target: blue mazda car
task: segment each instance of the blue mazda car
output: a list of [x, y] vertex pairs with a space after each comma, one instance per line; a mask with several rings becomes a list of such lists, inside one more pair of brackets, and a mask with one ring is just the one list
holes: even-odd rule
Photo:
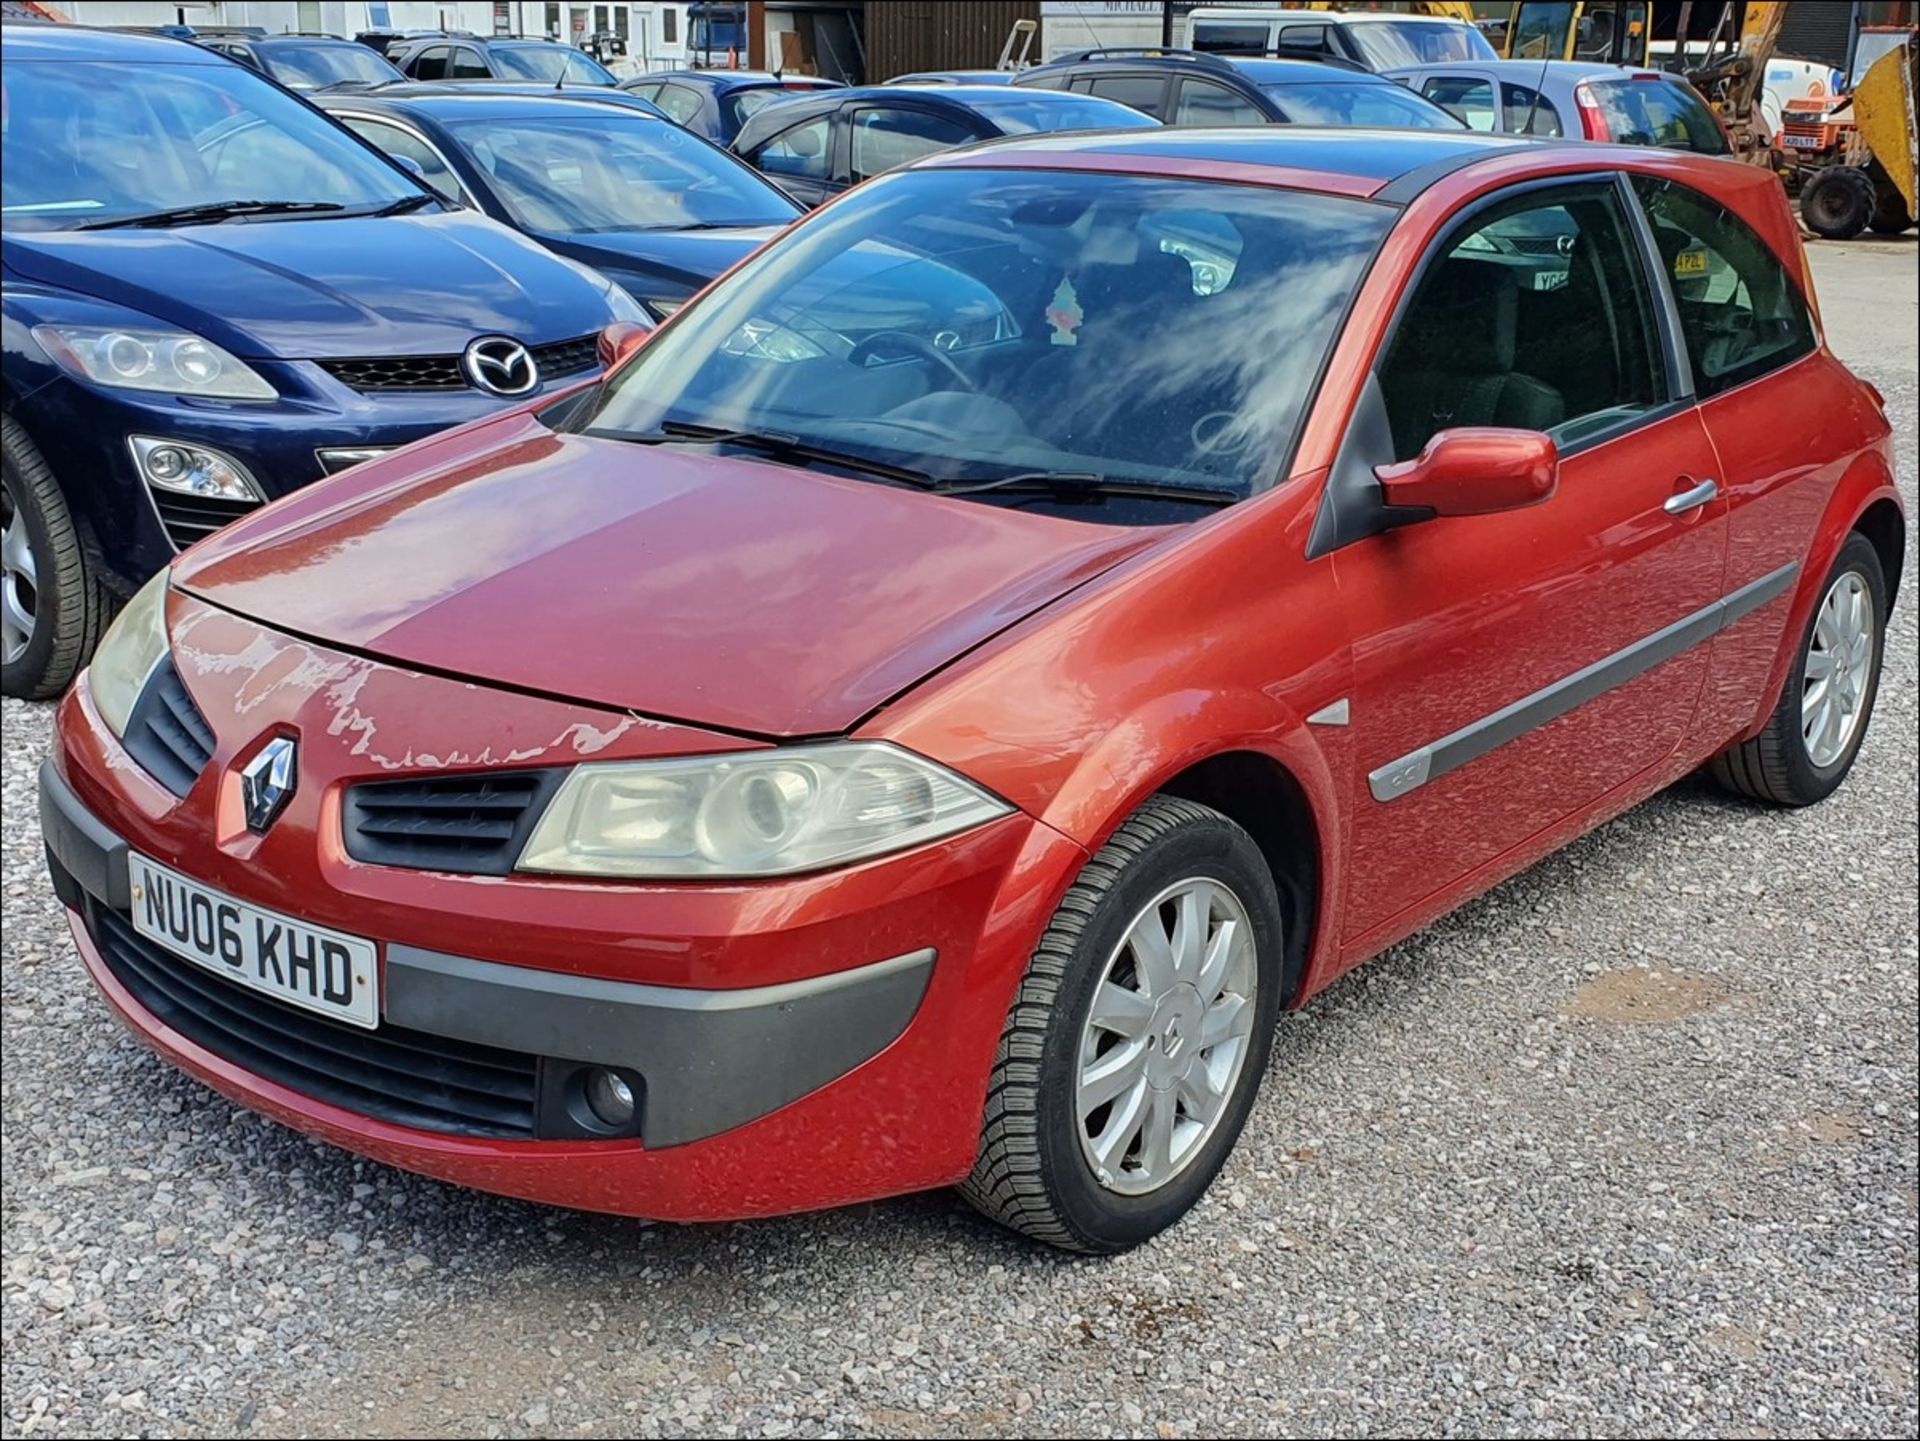
[[56, 695], [84, 663], [113, 608], [172, 554], [261, 503], [361, 460], [569, 384], [598, 370], [597, 334], [612, 321], [647, 321], [644, 312], [602, 276], [475, 212], [449, 204], [419, 179], [267, 77], [191, 44], [156, 37], [29, 25], [4, 29], [4, 145], [0, 157], [0, 314], [4, 314], [3, 456], [0, 477], [0, 665], [7, 695]]
[[[798, 205], [740, 160], [666, 119], [607, 105], [586, 91], [503, 95], [450, 86], [439, 92], [413, 93], [411, 87], [315, 96], [316, 103], [389, 155], [415, 163], [433, 189], [534, 237], [548, 248], [593, 267], [620, 285], [656, 319], [665, 320], [694, 293], [803, 213]], [[615, 90], [624, 102], [645, 103]]]

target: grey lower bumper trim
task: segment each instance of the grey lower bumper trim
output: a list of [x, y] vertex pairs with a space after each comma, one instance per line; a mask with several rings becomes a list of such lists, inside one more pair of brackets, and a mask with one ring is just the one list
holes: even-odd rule
[[879, 1053], [905, 1030], [924, 996], [936, 957], [932, 948], [807, 981], [740, 990], [694, 990], [571, 976], [391, 945], [387, 949], [385, 1018], [398, 1025], [498, 1046], [630, 1069], [644, 1078], [641, 1139], [650, 1148], [686, 1143], [741, 1125], [817, 1089]]
[[1383, 803], [1399, 798], [1627, 682], [1698, 644], [1788, 590], [1800, 567], [1792, 562], [1732, 592], [1713, 603], [1555, 683], [1370, 772], [1368, 785], [1375, 800]]
[[[130, 905], [126, 844], [87, 809], [49, 759], [43, 761], [38, 774], [40, 816], [43, 838], [49, 852], [74, 883], [115, 909], [126, 910]], [[62, 901], [71, 906], [79, 904], [77, 898], [62, 894]]]
[[[650, 1149], [691, 1142], [751, 1121], [842, 1076], [898, 1039], [917, 1011], [931, 978], [936, 953], [931, 948], [817, 978], [767, 987], [731, 990], [695, 990], [573, 976], [387, 944], [383, 1020], [396, 1026], [473, 1041], [564, 1062], [604, 1064], [636, 1073], [643, 1082], [640, 1140]], [[79, 910], [89, 895], [114, 910], [129, 911], [128, 845], [88, 810], [49, 761], [39, 771], [40, 816], [55, 885], [64, 903]]]

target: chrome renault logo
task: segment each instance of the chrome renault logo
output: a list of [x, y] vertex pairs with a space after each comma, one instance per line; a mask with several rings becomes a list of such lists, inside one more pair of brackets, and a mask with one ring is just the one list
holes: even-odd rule
[[256, 833], [264, 833], [293, 794], [296, 786], [296, 746], [293, 739], [281, 735], [269, 741], [240, 773], [246, 825]]
[[467, 347], [462, 358], [462, 368], [468, 379], [475, 387], [496, 395], [509, 396], [524, 394], [534, 389], [539, 381], [538, 369], [529, 350], [519, 342], [504, 336], [483, 336], [472, 341]]

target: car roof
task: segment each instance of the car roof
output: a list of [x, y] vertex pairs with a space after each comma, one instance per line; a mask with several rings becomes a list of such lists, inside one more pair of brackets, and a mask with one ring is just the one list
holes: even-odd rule
[[1346, 66], [1283, 58], [1239, 57], [1221, 56], [1257, 84], [1378, 83], [1393, 84], [1375, 73]]
[[1263, 7], [1206, 5], [1195, 9], [1192, 18], [1238, 22], [1311, 20], [1344, 24], [1357, 22], [1408, 21], [1445, 25], [1457, 25], [1465, 22], [1446, 16], [1421, 15], [1399, 12], [1351, 12], [1316, 10], [1301, 8], [1268, 9]]
[[1568, 83], [1589, 80], [1625, 79], [1640, 76], [1659, 76], [1672, 79], [1665, 72], [1637, 66], [1628, 66], [1586, 61], [1505, 59], [1431, 62], [1418, 65], [1393, 67], [1380, 73], [1389, 76], [1423, 76], [1471, 69], [1514, 80], [1530, 79], [1538, 83], [1544, 72], [1545, 78]]
[[717, 90], [775, 85], [790, 85], [808, 88], [845, 88], [837, 82], [815, 76], [786, 74], [778, 75], [768, 71], [730, 70], [673, 70], [649, 72], [635, 78], [634, 84], [668, 81], [701, 85]]
[[600, 112], [612, 109], [650, 123], [660, 123], [661, 117], [637, 106], [612, 105], [588, 95], [547, 92], [526, 94], [506, 93], [483, 88], [456, 92], [451, 86], [446, 90], [410, 93], [384, 93], [380, 90], [328, 91], [312, 96], [326, 108], [371, 104], [439, 120], [522, 118], [544, 114], [576, 114], [588, 107]]
[[0, 25], [0, 40], [8, 61], [43, 60], [101, 61], [115, 63], [232, 64], [229, 60], [188, 41], [163, 36], [93, 29], [81, 26], [28, 23]]
[[318, 47], [370, 49], [353, 40], [331, 35], [304, 35], [289, 33], [280, 33], [263, 36], [212, 36], [208, 38], [255, 44], [295, 44]]
[[[1272, 169], [1275, 184], [1353, 194], [1375, 194], [1415, 171], [1442, 172], [1462, 164], [1527, 149], [1559, 149], [1570, 143], [1466, 130], [1420, 131], [1280, 125], [1212, 129], [1173, 127], [1050, 134], [1001, 140], [929, 156], [913, 163], [913, 169], [946, 165], [988, 167], [1002, 162], [1012, 168], [1099, 169], [1093, 158], [1110, 162], [1115, 170], [1206, 180], [1205, 166], [1234, 166], [1234, 179], [1259, 184], [1257, 170]], [[1302, 177], [1323, 177], [1324, 187], [1307, 183]], [[1603, 148], [1583, 143], [1581, 149], [1599, 155]]]

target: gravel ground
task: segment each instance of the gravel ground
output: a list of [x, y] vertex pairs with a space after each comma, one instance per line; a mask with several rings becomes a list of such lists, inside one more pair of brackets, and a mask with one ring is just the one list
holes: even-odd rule
[[[33, 786], [50, 710], [7, 702], [4, 713], [4, 1428], [7, 1435], [944, 1435], [1499, 1434], [1914, 1435], [1916, 1431], [1916, 604], [1899, 607], [1879, 710], [1854, 779], [1832, 802], [1794, 816], [1757, 811], [1693, 782], [1649, 803], [1346, 980], [1283, 1026], [1271, 1074], [1238, 1153], [1205, 1204], [1177, 1231], [1123, 1259], [1087, 1263], [1038, 1252], [939, 1194], [774, 1223], [679, 1229], [558, 1213], [439, 1186], [322, 1148], [232, 1107], [165, 1068], [125, 1036], [83, 981], [40, 867]], [[1827, 317], [1840, 351], [1887, 394], [1906, 436], [1916, 431], [1915, 243], [1817, 247]]]

